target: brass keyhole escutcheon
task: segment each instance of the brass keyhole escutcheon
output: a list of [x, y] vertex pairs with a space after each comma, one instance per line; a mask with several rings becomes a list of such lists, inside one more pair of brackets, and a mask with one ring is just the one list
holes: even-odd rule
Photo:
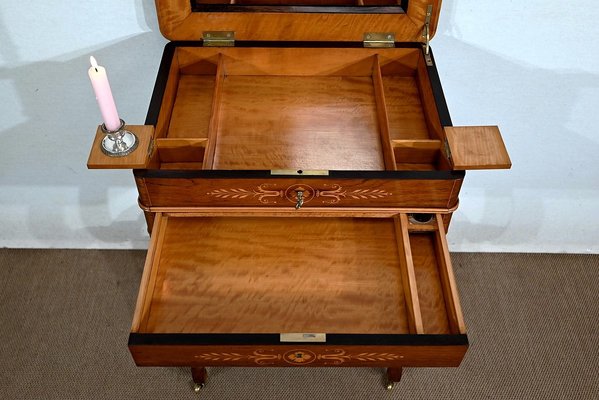
[[298, 210], [303, 206], [304, 200], [304, 195], [303, 197], [304, 192], [301, 190], [297, 190], [296, 193], [297, 203], [296, 201], [295, 209]]

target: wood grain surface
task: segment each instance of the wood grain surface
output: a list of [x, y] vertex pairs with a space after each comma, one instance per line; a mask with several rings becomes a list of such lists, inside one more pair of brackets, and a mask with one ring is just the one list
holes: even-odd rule
[[[159, 135], [175, 138], [197, 138], [210, 136], [202, 169], [272, 169], [277, 168], [429, 170], [447, 169], [450, 164], [443, 162], [440, 152], [407, 146], [391, 151], [389, 140], [419, 141], [438, 140], [442, 135], [428, 76], [420, 49], [410, 48], [375, 49], [263, 48], [223, 48], [177, 47], [173, 64], [178, 70], [171, 73], [158, 125], [162, 126], [170, 118], [170, 130], [159, 129]], [[180, 160], [180, 169], [193, 169], [200, 166]], [[161, 168], [172, 169], [177, 165], [169, 164]], [[375, 139], [376, 133], [380, 134], [379, 143]]]
[[151, 237], [149, 248], [144, 267], [137, 299], [136, 306], [131, 329], [132, 332], [138, 332], [141, 325], [146, 323], [147, 315], [151, 301], [153, 290], [155, 286], [155, 277], [158, 269], [157, 266], [159, 259], [161, 249], [162, 249], [167, 219], [163, 218], [161, 213], [157, 213], [153, 222], [156, 234]]
[[422, 112], [424, 116], [429, 134], [430, 139], [444, 140], [445, 136], [441, 124], [435, 98], [433, 94], [432, 86], [430, 80], [426, 63], [423, 57], [419, 57], [418, 64], [416, 70], [416, 78], [420, 99], [422, 106]]
[[[412, 260], [416, 285], [418, 303], [422, 303], [422, 333], [446, 334], [450, 332], [442, 290], [450, 290], [449, 295], [458, 306], [457, 294], [438, 272], [450, 265], [447, 251], [435, 252], [436, 241], [444, 236], [443, 217], [436, 214], [436, 232], [410, 232], [406, 214], [401, 214], [399, 218], [298, 218], [248, 217], [202, 218], [158, 214], [153, 240], [144, 272], [132, 332], [142, 336], [148, 333], [246, 333], [311, 332], [335, 333], [404, 334], [409, 330], [407, 301], [402, 284], [400, 254]], [[306, 343], [275, 345], [210, 345], [138, 344], [134, 341], [128, 345], [136, 364], [142, 366], [189, 366], [197, 368], [209, 366], [367, 366], [375, 367], [458, 366], [466, 353], [467, 344], [443, 345], [313, 345]]]
[[192, 12], [190, 0], [156, 0], [156, 4], [160, 30], [168, 40], [199, 40], [202, 31], [215, 31], [230, 30], [235, 31], [237, 40], [280, 40], [303, 41], [317, 40], [326, 41], [363, 41], [363, 32], [372, 32], [375, 26], [377, 32], [394, 32], [397, 42], [420, 42], [428, 4], [433, 4], [433, 15], [431, 21], [431, 38], [436, 30], [442, 0], [411, 0], [406, 14], [383, 14], [303, 13], [260, 13], [226, 12], [208, 13]]
[[402, 214], [394, 218], [396, 234], [396, 242], [398, 247], [399, 261], [399, 265], [401, 273], [404, 295], [406, 299], [407, 311], [410, 333], [419, 334], [423, 333], [423, 324], [419, 301], [418, 289], [416, 281], [415, 270], [408, 230], [409, 225], [406, 214]]
[[178, 61], [178, 57], [175, 56], [171, 61], [167, 83], [164, 92], [160, 107], [160, 112], [156, 124], [156, 131], [155, 138], [165, 138], [168, 132], [174, 106], [177, 96], [179, 83], [181, 74], [180, 71], [180, 66]]
[[275, 333], [284, 332], [377, 333], [399, 334], [409, 332], [401, 280], [393, 219], [347, 218], [208, 218], [168, 217], [165, 232], [151, 304], [151, 312], [140, 332], [197, 333]]
[[439, 162], [443, 158], [441, 150], [441, 140], [419, 139], [414, 140], [408, 139], [406, 140], [393, 140], [392, 143], [398, 170], [446, 170], [450, 169], [448, 164]]
[[383, 85], [385, 89], [385, 96], [389, 118], [390, 137], [392, 140], [405, 139], [430, 139], [430, 135], [428, 131], [417, 83], [415, 77], [408, 77], [391, 75], [389, 76], [383, 76]]
[[451, 152], [451, 159], [454, 169], [464, 169], [468, 170], [485, 169], [507, 169], [511, 168], [511, 161], [499, 130], [497, 126], [471, 126], [467, 127], [444, 127]]
[[149, 146], [152, 140], [154, 133], [154, 127], [147, 125], [126, 125], [125, 128], [135, 134], [140, 142], [137, 147], [131, 154], [121, 157], [111, 157], [104, 154], [101, 149], [101, 143], [105, 136], [100, 127], [98, 126], [90, 152], [87, 163], [88, 169], [126, 169], [145, 168], [149, 161]]
[[457, 205], [462, 178], [433, 180], [427, 179], [332, 179], [272, 178], [268, 179], [244, 178], [219, 179], [183, 178], [145, 178], [137, 177], [136, 181], [140, 194], [141, 204], [146, 207], [233, 207], [237, 206], [292, 207], [296, 204], [296, 189], [304, 189], [304, 208], [317, 207], [372, 207], [438, 208], [448, 209]]
[[411, 76], [415, 75], [423, 51], [419, 48], [408, 47], [386, 48], [284, 47], [187, 47], [183, 45], [176, 48], [176, 58], [182, 74], [196, 74], [209, 75], [204, 65], [216, 62], [219, 54], [224, 56], [227, 76], [263, 76], [267, 75], [286, 76], [372, 76], [374, 55], [379, 57], [383, 75], [392, 75]]
[[207, 139], [194, 139], [188, 138], [182, 139], [160, 138], [155, 141], [156, 150], [158, 151], [160, 161], [163, 163], [198, 162], [202, 162], [204, 158], [204, 154], [207, 142]]
[[452, 333], [457, 334], [462, 333], [466, 333], [466, 328], [462, 311], [459, 299], [457, 286], [448, 247], [443, 220], [441, 215], [437, 214], [435, 220], [437, 229], [435, 233], [435, 247], [437, 260], [439, 261], [439, 271], [444, 294], [445, 302], [448, 313], [448, 320]]
[[215, 83], [215, 75], [181, 75], [178, 84], [178, 88], [170, 122], [168, 133], [168, 138], [207, 138], [210, 119], [212, 112], [212, 102]]
[[220, 113], [222, 100], [222, 96], [225, 74], [224, 56], [220, 53], [217, 58], [217, 64], [216, 77], [211, 109], [212, 110], [209, 122], [208, 137], [208, 143], [204, 160], [202, 167], [204, 169], [212, 169], [213, 167], [216, 144], [218, 138], [218, 134], [220, 119]]
[[443, 288], [440, 281], [439, 270], [439, 263], [435, 251], [435, 240], [433, 233], [419, 233], [410, 233], [410, 243], [412, 250], [413, 260], [418, 288], [418, 293], [423, 323], [424, 333], [431, 334], [451, 334], [448, 322], [447, 310], [445, 305]]
[[334, 77], [226, 76], [224, 83], [220, 115], [220, 122], [213, 169], [322, 169], [345, 170], [385, 170], [377, 119], [372, 77]]
[[391, 146], [391, 145], [388, 110], [385, 97], [383, 80], [381, 70], [380, 58], [377, 54], [374, 57], [373, 76], [372, 74], [373, 80], [376, 103], [377, 114], [379, 126], [381, 145], [386, 170], [397, 170], [395, 155]]

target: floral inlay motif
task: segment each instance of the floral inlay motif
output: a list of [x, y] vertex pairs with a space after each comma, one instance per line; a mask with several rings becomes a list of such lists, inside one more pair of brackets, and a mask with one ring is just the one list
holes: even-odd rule
[[386, 353], [366, 352], [355, 354], [347, 354], [345, 350], [339, 349], [334, 349], [331, 354], [323, 354], [319, 355], [319, 359], [324, 360], [326, 364], [341, 364], [346, 361], [355, 360], [366, 362], [389, 361], [395, 361], [404, 357], [398, 354], [390, 353]]
[[[276, 361], [281, 359], [281, 355], [276, 353], [272, 354], [276, 350], [256, 350], [250, 354], [243, 354], [231, 352], [223, 352], [219, 353], [215, 352], [208, 353], [204, 353], [194, 356], [196, 358], [207, 361], [225, 362], [229, 361], [252, 360], [257, 364], [262, 365], [274, 364]], [[272, 353], [270, 355], [266, 352]]]
[[382, 189], [357, 189], [349, 191], [336, 184], [332, 184], [330, 190], [317, 190], [316, 197], [321, 197], [330, 198], [330, 200], [323, 200], [324, 203], [331, 204], [335, 204], [341, 201], [341, 199], [348, 198], [359, 200], [375, 199], [384, 198], [393, 194]]
[[284, 360], [292, 364], [308, 364], [316, 360], [316, 356], [313, 352], [306, 350], [294, 350], [288, 352], [284, 354]]
[[284, 198], [284, 191], [280, 190], [274, 190], [268, 189], [269, 185], [267, 184], [263, 184], [254, 189], [250, 190], [242, 188], [228, 188], [216, 189], [206, 193], [209, 195], [217, 198], [228, 199], [236, 199], [257, 198], [262, 203], [277, 203], [276, 198]]
[[288, 187], [284, 190], [279, 190], [268, 184], [263, 184], [254, 189], [236, 188], [228, 188], [214, 189], [206, 194], [210, 196], [222, 199], [240, 199], [255, 198], [263, 204], [278, 203], [279, 199], [285, 199], [292, 203], [297, 202], [297, 191], [303, 191], [304, 204], [315, 198], [319, 198], [325, 204], [336, 204], [345, 199], [362, 200], [381, 199], [392, 195], [393, 194], [383, 189], [360, 189], [348, 190], [337, 184], [328, 185], [324, 185], [326, 189], [315, 189], [308, 185], [304, 184], [295, 184]]
[[298, 365], [306, 365], [317, 361], [325, 365], [339, 365], [350, 361], [373, 362], [380, 362], [397, 361], [403, 359], [403, 355], [388, 352], [380, 353], [376, 352], [348, 353], [342, 349], [326, 349], [321, 353], [317, 354], [312, 351], [304, 349], [296, 349], [288, 351], [283, 354], [274, 349], [256, 350], [252, 353], [247, 354], [243, 354], [235, 352], [216, 352], [202, 353], [194, 357], [204, 361], [222, 362], [253, 361], [259, 365], [271, 365], [276, 364], [282, 360], [289, 364]]

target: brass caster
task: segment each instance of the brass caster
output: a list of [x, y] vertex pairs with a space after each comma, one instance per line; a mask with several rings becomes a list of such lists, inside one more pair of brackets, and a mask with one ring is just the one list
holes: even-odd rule
[[395, 384], [394, 382], [388, 382], [386, 385], [386, 389], [388, 390], [392, 390], [394, 388]]
[[203, 387], [204, 389], [205, 384], [203, 383], [200, 384], [196, 383], [194, 385], [194, 392], [198, 393], [199, 392], [200, 392]]

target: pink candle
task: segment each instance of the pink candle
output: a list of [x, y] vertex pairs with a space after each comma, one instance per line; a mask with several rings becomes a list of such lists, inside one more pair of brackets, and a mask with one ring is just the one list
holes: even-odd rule
[[90, 59], [91, 67], [88, 72], [95, 94], [106, 128], [111, 131], [116, 131], [120, 126], [120, 120], [113, 97], [107, 76], [105, 68], [98, 65], [93, 55]]

